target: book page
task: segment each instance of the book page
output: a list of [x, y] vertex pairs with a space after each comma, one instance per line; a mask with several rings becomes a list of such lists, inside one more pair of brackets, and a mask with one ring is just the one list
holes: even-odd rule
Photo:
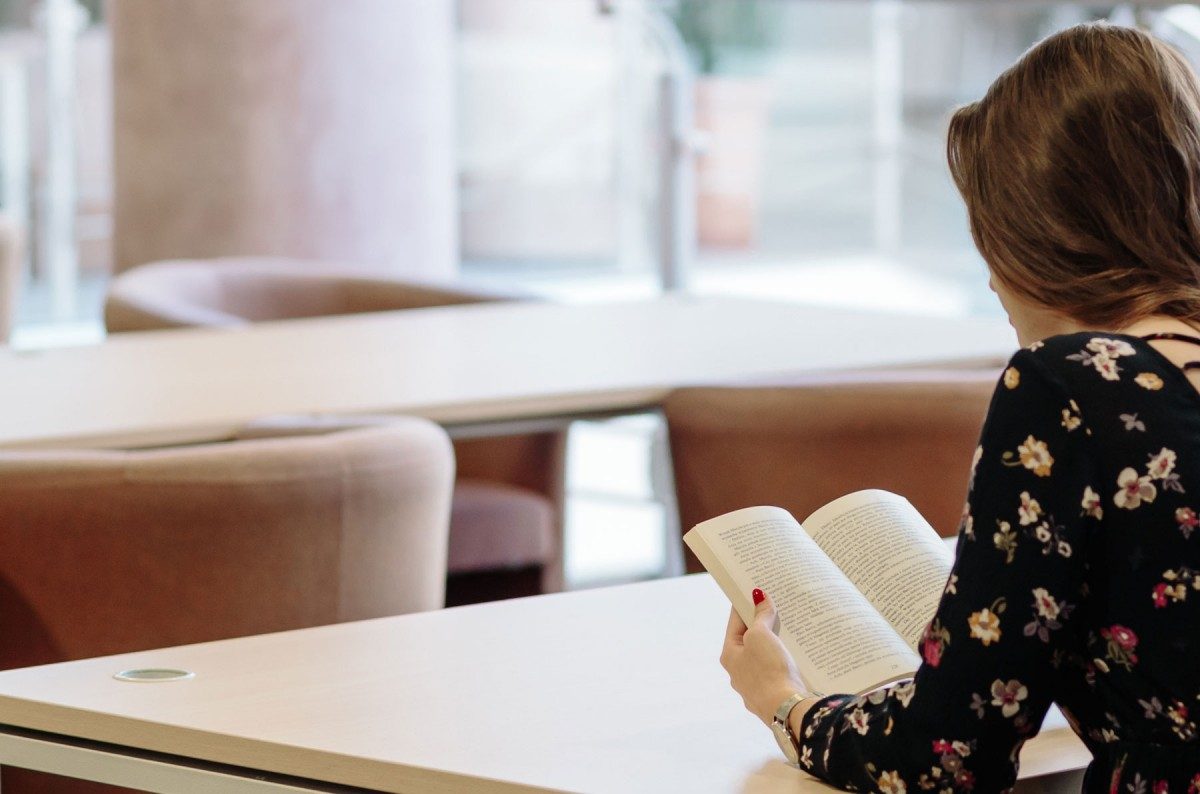
[[895, 630], [912, 648], [916, 648], [926, 625], [934, 616], [953, 563], [953, 553], [908, 500], [887, 491], [865, 490], [844, 496], [819, 509], [804, 521], [804, 527], [812, 538]]
[[757, 586], [767, 592], [775, 602], [780, 621], [779, 635], [792, 655], [807, 686], [822, 693], [861, 692], [912, 673], [920, 661], [787, 511], [773, 507], [755, 507], [733, 512], [696, 526], [684, 536], [685, 541], [713, 576], [748, 625], [753, 619], [752, 589]]

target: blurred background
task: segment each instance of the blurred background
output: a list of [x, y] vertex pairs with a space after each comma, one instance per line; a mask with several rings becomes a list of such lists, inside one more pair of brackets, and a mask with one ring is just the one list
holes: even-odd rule
[[[1003, 68], [1040, 37], [1071, 23], [1103, 17], [1149, 25], [1193, 55], [1200, 51], [1200, 12], [1195, 7], [1107, 3], [860, 0], [386, 0], [265, 0], [247, 5], [214, 0], [199, 14], [184, 0], [0, 0], [0, 207], [25, 233], [26, 262], [14, 303], [13, 346], [27, 348], [98, 340], [105, 287], [113, 273], [158, 258], [231, 254], [274, 254], [345, 261], [413, 275], [437, 275], [579, 301], [650, 295], [670, 287], [947, 316], [999, 314], [944, 163], [944, 126], [952, 108], [978, 97]], [[574, 586], [654, 575], [665, 566], [662, 495], [651, 469], [662, 431], [655, 416], [576, 425], [570, 474], [568, 575]], [[218, 241], [213, 206], [246, 207], [238, 234]], [[303, 228], [289, 228], [285, 210], [308, 190]], [[186, 145], [160, 146], [155, 131], [170, 123]], [[187, 198], [208, 197], [199, 210]]]

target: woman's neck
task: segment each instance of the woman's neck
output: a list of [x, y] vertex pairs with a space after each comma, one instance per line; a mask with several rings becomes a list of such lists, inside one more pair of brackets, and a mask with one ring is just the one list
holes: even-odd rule
[[1200, 334], [1200, 329], [1191, 324], [1177, 318], [1159, 315], [1139, 319], [1117, 330], [1117, 333], [1139, 336], [1144, 336], [1157, 333], [1178, 333], [1196, 336]]
[[[1163, 316], [1152, 316], [1137, 320], [1120, 329], [1119, 333], [1144, 337], [1152, 334], [1171, 333], [1193, 336], [1200, 336], [1200, 330], [1191, 324], [1176, 318]], [[1196, 346], [1186, 342], [1166, 340], [1148, 342], [1173, 364], [1181, 368], [1197, 359], [1197, 350]], [[1193, 370], [1187, 373], [1195, 385], [1200, 383], [1200, 370]]]

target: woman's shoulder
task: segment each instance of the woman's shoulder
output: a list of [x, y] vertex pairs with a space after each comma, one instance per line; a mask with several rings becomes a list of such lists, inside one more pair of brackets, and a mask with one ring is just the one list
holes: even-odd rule
[[1051, 336], [1036, 342], [1022, 349], [1046, 361], [1055, 360], [1079, 352], [1086, 352], [1096, 355], [1123, 356], [1134, 355], [1138, 353], [1137, 343], [1143, 341], [1138, 337], [1114, 332], [1085, 330], [1076, 332]]
[[1082, 389], [1090, 392], [1094, 386], [1112, 387], [1118, 384], [1126, 383], [1152, 390], [1161, 386], [1164, 366], [1172, 366], [1147, 342], [1140, 337], [1126, 334], [1098, 331], [1083, 331], [1049, 337], [1019, 351], [1013, 358], [1036, 364], [1037, 368], [1071, 390]]
[[1085, 331], [1049, 337], [1017, 352], [1010, 361], [1009, 367], [1017, 370], [1023, 379], [1037, 381], [1085, 409], [1084, 413], [1131, 412], [1159, 395], [1176, 387], [1180, 374], [1172, 364], [1140, 337], [1101, 331]]

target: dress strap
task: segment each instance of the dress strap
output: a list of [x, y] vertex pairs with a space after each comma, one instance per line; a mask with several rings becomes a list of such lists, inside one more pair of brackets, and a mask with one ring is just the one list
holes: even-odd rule
[[[1159, 332], [1141, 336], [1140, 338], [1145, 341], [1174, 341], [1183, 342], [1195, 345], [1200, 345], [1200, 337], [1191, 335], [1172, 332]], [[1182, 364], [1181, 369], [1185, 371], [1191, 371], [1200, 370], [1200, 359]]]
[[1172, 332], [1160, 332], [1146, 335], [1139, 337], [1145, 341], [1156, 341], [1160, 340], [1167, 341], [1175, 341], [1184, 342], [1196, 345], [1200, 345], [1200, 337], [1191, 335]]

